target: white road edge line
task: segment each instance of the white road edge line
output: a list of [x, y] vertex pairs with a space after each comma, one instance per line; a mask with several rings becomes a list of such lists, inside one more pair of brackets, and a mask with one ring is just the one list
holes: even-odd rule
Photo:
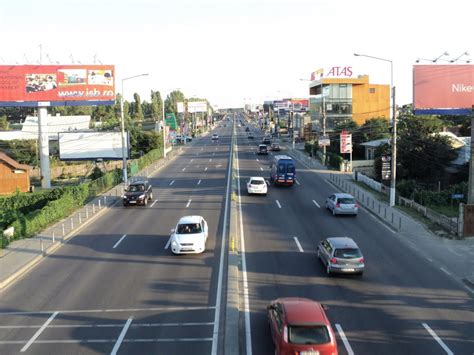
[[169, 185], [170, 186], [174, 184], [175, 180], [172, 180]]
[[245, 329], [245, 333], [246, 355], [252, 355], [251, 328], [250, 318], [249, 295], [249, 291], [247, 275], [245, 243], [243, 228], [242, 204], [241, 202], [240, 179], [240, 169], [238, 155], [238, 146], [236, 150], [237, 169], [239, 177], [238, 178], [239, 180], [237, 184], [238, 193], [239, 219], [240, 238], [241, 250], [242, 272], [243, 287], [244, 301], [244, 313]]
[[275, 200], [275, 201], [279, 208], [281, 208], [281, 205], [279, 201], [277, 200]]
[[190, 199], [189, 199], [186, 205], [186, 209], [187, 208], [189, 207], [192, 200]]
[[41, 334], [46, 328], [53, 320], [57, 315], [59, 312], [55, 311], [41, 327], [23, 347], [20, 351], [21, 352], [25, 352], [34, 342]]
[[122, 241], [127, 235], [125, 233], [115, 244], [113, 247], [114, 250]]
[[[218, 276], [218, 280], [216, 296], [216, 303], [213, 332], [212, 344], [211, 351], [211, 355], [217, 355], [218, 347], [219, 327], [222, 293], [222, 284], [224, 261], [224, 253], [226, 249], [225, 245], [225, 241], [228, 211], [230, 190], [231, 182], [231, 177], [232, 173], [231, 168], [232, 164], [228, 164], [228, 174], [226, 194], [225, 201], [224, 218], [222, 230], [221, 243], [221, 249], [219, 267]], [[229, 159], [231, 162], [233, 153], [232, 144], [232, 140], [231, 142], [231, 146], [229, 150]]]
[[314, 200], [311, 201], [319, 208], [321, 208], [321, 206]]
[[340, 337], [343, 342], [344, 346], [345, 347], [348, 354], [349, 355], [354, 355], [354, 353], [344, 332], [340, 324], [335, 324], [335, 326], [338, 332]]
[[439, 344], [446, 352], [449, 355], [455, 355], [437, 335], [426, 323], [422, 323], [423, 326], [428, 332]]
[[111, 353], [111, 355], [116, 355], [121, 345], [130, 325], [132, 321], [133, 317], [130, 317], [125, 324], [117, 340]]
[[158, 201], [159, 200], [155, 200], [150, 206], [151, 207], [153, 207]]
[[201, 181], [201, 178], [197, 183], [197, 185], [200, 185]]
[[298, 248], [300, 252], [304, 252], [304, 251], [297, 237], [293, 237]]

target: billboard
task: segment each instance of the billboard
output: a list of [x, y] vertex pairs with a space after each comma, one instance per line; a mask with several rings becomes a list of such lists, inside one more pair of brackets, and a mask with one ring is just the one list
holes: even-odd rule
[[207, 112], [208, 108], [206, 107], [208, 106], [206, 101], [188, 101], [188, 112], [190, 113], [203, 112]]
[[454, 114], [469, 115], [474, 104], [474, 65], [415, 65], [413, 68], [413, 102], [415, 114]]
[[[122, 148], [121, 132], [64, 132], [58, 134], [59, 140], [59, 144], [60, 160], [86, 160], [105, 159], [114, 160], [123, 159]], [[127, 143], [126, 152], [127, 150], [127, 158], [129, 158], [129, 144]], [[130, 140], [126, 139], [126, 143]]]
[[347, 131], [342, 131], [340, 135], [340, 153], [343, 154], [348, 153], [352, 153], [352, 135], [346, 132]]
[[112, 105], [115, 101], [115, 70], [113, 65], [1, 65], [0, 70], [0, 106], [79, 106], [102, 105]]

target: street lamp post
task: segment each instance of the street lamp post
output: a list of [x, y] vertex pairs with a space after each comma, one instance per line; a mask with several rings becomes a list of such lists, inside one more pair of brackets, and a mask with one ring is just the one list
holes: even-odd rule
[[128, 181], [127, 172], [127, 145], [125, 133], [124, 118], [124, 81], [143, 76], [148, 76], [147, 72], [146, 74], [141, 74], [125, 78], [122, 79], [121, 84], [121, 98], [120, 102], [121, 124], [121, 136], [122, 144], [123, 166], [123, 181], [125, 185], [126, 185]]
[[391, 71], [391, 81], [390, 85], [391, 89], [392, 105], [392, 118], [392, 146], [391, 169], [391, 176], [390, 199], [390, 206], [395, 206], [396, 194], [396, 173], [397, 139], [397, 128], [396, 111], [395, 96], [396, 90], [393, 84], [393, 61], [388, 59], [362, 54], [353, 53], [355, 57], [356, 56], [365, 57], [390, 63]]

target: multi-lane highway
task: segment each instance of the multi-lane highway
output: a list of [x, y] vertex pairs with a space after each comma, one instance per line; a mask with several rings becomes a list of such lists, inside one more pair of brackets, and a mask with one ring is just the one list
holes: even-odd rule
[[[326, 197], [337, 190], [326, 181], [327, 176], [324, 171], [314, 171], [297, 162], [297, 183], [292, 187], [280, 187], [270, 186], [267, 196], [247, 196], [245, 183], [249, 176], [263, 176], [268, 178], [269, 164], [272, 154], [267, 157], [255, 155], [256, 147], [259, 141], [257, 135], [255, 142], [247, 138], [243, 127], [237, 129], [238, 173], [240, 177], [241, 235], [245, 249], [242, 254], [246, 283], [241, 288], [248, 291], [247, 326], [251, 332], [241, 332], [245, 338], [246, 354], [272, 354], [273, 348], [266, 318], [265, 308], [271, 300], [280, 297], [306, 297], [322, 302], [328, 306], [327, 314], [337, 335], [339, 354], [472, 354], [474, 350], [474, 304], [467, 292], [434, 265], [408, 247], [398, 235], [377, 221], [367, 212], [362, 210], [357, 217], [334, 217], [325, 208]], [[353, 238], [362, 250], [366, 263], [366, 271], [363, 277], [351, 276], [327, 276], [325, 270], [316, 257], [316, 247], [324, 237], [347, 236]]]
[[[248, 176], [268, 176], [271, 154], [262, 157], [255, 154], [262, 133], [251, 125], [256, 139], [248, 139], [243, 127], [228, 123], [211, 132], [219, 134], [219, 142], [212, 142], [209, 134], [184, 147], [183, 153], [149, 179], [153, 186], [154, 201], [145, 207], [124, 208], [117, 205], [83, 229], [53, 255], [49, 256], [34, 269], [0, 294], [0, 354], [28, 353], [33, 354], [225, 354], [223, 339], [230, 205], [232, 134], [237, 152], [233, 165], [238, 181], [237, 199], [239, 234], [241, 328], [241, 354], [270, 354], [274, 352], [264, 309], [272, 299], [289, 296], [306, 297], [322, 302], [329, 307], [327, 314], [335, 330], [340, 354], [472, 354], [474, 350], [474, 304], [470, 295], [430, 262], [416, 253], [396, 234], [363, 210], [355, 217], [334, 217], [324, 209], [325, 198], [336, 189], [326, 181], [326, 172], [312, 170], [297, 161], [297, 183], [292, 187], [269, 186], [268, 196], [247, 196], [245, 185]], [[316, 246], [321, 239], [330, 236], [350, 236], [360, 245], [367, 267], [363, 277], [337, 276], [329, 277], [316, 257]], [[171, 230], [181, 216], [193, 214], [203, 215], [210, 227], [206, 253], [199, 255], [172, 256], [168, 243]]]
[[[124, 207], [118, 205], [86, 227], [53, 255], [46, 258], [38, 267], [0, 294], [0, 354], [16, 354], [21, 352], [33, 354], [116, 354], [223, 354], [222, 342], [219, 336], [222, 332], [222, 299], [226, 273], [226, 255], [222, 248], [223, 236], [227, 235], [229, 171], [231, 132], [229, 128], [214, 130], [221, 136], [219, 142], [212, 142], [209, 136], [200, 138], [185, 147], [183, 153], [149, 179], [153, 187], [154, 200], [145, 207]], [[170, 230], [175, 227], [180, 216], [199, 214], [207, 220], [209, 227], [207, 250], [204, 254], [175, 256], [169, 249]]]

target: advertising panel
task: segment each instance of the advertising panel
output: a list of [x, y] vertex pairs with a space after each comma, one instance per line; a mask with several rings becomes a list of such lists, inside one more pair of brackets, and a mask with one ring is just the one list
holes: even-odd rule
[[0, 106], [67, 106], [112, 105], [115, 101], [115, 70], [113, 65], [1, 65], [0, 70]]
[[[77, 160], [114, 159], [123, 159], [122, 148], [121, 132], [64, 132], [59, 134], [59, 142], [60, 160]], [[129, 159], [129, 144], [127, 143], [126, 151]], [[125, 142], [129, 142], [127, 138]]]
[[305, 112], [308, 110], [309, 106], [309, 100], [307, 99], [291, 99], [290, 102], [290, 108], [292, 111], [299, 112]]
[[469, 115], [474, 101], [474, 65], [415, 65], [413, 68], [413, 101], [415, 114], [456, 114]]
[[344, 154], [345, 153], [351, 153], [352, 151], [352, 135], [344, 131], [342, 131], [340, 135], [340, 153]]
[[188, 101], [188, 112], [191, 113], [203, 112], [207, 112], [207, 102], [205, 101]]

